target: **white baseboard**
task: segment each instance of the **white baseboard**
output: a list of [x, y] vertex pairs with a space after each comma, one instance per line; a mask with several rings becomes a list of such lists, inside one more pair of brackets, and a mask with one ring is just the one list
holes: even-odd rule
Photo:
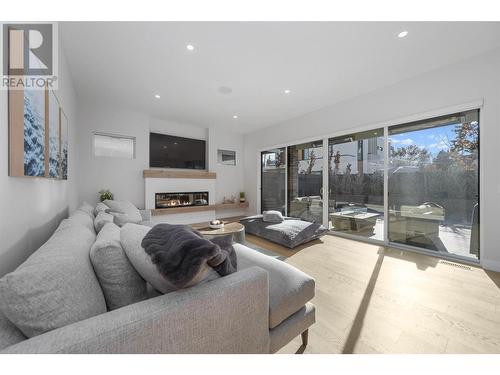
[[500, 261], [496, 261], [484, 259], [482, 259], [481, 262], [480, 261], [482, 267], [487, 270], [493, 271], [500, 272]]

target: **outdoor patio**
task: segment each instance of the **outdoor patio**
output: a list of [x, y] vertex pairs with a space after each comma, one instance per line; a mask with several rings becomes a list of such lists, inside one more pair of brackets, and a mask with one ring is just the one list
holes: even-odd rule
[[[439, 225], [439, 235], [430, 239], [437, 249], [436, 251], [476, 259], [478, 259], [477, 254], [470, 254], [470, 245], [471, 229], [461, 225]], [[384, 218], [380, 218], [376, 220], [374, 228], [373, 234], [368, 236], [361, 234], [361, 236], [372, 239], [381, 240], [384, 238]], [[334, 230], [331, 220], [330, 223], [330, 229], [334, 231]]]

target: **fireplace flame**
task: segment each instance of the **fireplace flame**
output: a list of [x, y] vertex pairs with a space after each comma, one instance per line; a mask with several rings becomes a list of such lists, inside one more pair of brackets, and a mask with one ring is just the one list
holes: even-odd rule
[[199, 193], [156, 193], [156, 208], [165, 208], [178, 207], [191, 206], [208, 205], [208, 192], [203, 192]]

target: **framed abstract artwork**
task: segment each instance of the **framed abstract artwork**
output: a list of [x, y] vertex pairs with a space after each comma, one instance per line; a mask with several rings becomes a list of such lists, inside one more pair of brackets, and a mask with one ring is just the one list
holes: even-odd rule
[[9, 90], [9, 176], [16, 177], [36, 177], [56, 179], [67, 179], [68, 139], [68, 120], [54, 92], [53, 90]]
[[46, 152], [45, 145], [45, 102], [45, 91], [33, 90], [13, 90], [9, 92], [9, 136], [10, 156], [9, 163], [11, 176], [45, 177], [46, 170], [45, 165], [45, 156]]

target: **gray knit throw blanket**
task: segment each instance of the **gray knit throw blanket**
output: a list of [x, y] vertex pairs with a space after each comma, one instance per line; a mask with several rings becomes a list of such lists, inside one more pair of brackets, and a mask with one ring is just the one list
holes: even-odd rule
[[187, 226], [181, 225], [159, 224], [151, 229], [144, 238], [141, 244], [159, 270], [160, 274], [175, 286], [181, 288], [189, 283], [199, 272], [206, 263], [223, 277], [237, 271], [237, 258], [232, 243], [232, 236], [230, 235], [207, 240], [200, 233]]

